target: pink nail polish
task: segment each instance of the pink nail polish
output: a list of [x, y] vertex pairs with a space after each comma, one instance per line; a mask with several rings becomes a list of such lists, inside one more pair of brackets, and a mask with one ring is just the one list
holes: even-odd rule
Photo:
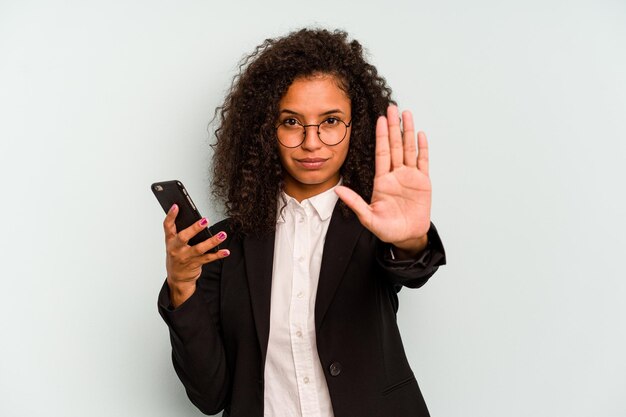
[[174, 211], [177, 207], [176, 203], [175, 205], [174, 203], [170, 208], [168, 212], [170, 212]]
[[226, 233], [222, 232], [219, 232], [217, 235], [218, 239], [220, 240], [224, 240], [226, 237]]
[[208, 224], [208, 220], [206, 218], [202, 218], [199, 223], [202, 226], [206, 226]]
[[223, 257], [226, 257], [230, 255], [230, 251], [226, 249], [222, 250], [222, 253]]

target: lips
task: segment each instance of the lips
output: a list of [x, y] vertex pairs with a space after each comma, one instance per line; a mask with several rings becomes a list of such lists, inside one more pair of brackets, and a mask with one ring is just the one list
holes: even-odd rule
[[295, 159], [298, 164], [306, 169], [317, 169], [321, 168], [328, 159], [326, 158], [304, 158], [300, 159]]

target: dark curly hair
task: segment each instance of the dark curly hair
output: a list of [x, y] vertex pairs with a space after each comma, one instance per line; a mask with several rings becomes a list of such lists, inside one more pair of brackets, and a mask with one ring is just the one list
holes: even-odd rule
[[[321, 29], [303, 29], [279, 38], [266, 40], [242, 61], [222, 106], [216, 109], [216, 115], [219, 119], [213, 158], [213, 194], [223, 201], [234, 230], [243, 234], [261, 234], [275, 229], [279, 192], [283, 186], [283, 169], [278, 154], [275, 125], [278, 117], [278, 103], [296, 78], [327, 74], [334, 76], [351, 101], [352, 127], [349, 151], [341, 170], [343, 184], [351, 188], [366, 200], [370, 202], [374, 176], [375, 126], [378, 116], [384, 115], [389, 104], [393, 103], [390, 89], [374, 67], [365, 60], [362, 46], [357, 40], [349, 40], [346, 32]], [[344, 215], [349, 215], [349, 209], [343, 204]]]

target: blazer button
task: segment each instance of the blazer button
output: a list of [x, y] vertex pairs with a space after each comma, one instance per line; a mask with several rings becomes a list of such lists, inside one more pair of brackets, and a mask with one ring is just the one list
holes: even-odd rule
[[333, 362], [329, 367], [329, 369], [331, 376], [335, 377], [339, 375], [341, 372], [342, 371], [342, 367], [340, 363], [338, 362]]

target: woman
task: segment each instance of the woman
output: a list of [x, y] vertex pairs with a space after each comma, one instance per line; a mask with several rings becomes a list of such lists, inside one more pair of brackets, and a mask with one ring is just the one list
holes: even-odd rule
[[[400, 116], [390, 97], [391, 91], [374, 67], [364, 60], [361, 45], [342, 32], [304, 29], [282, 38], [265, 41], [245, 62], [221, 108], [214, 158], [214, 193], [224, 201], [229, 218], [211, 227], [214, 237], [192, 247], [186, 242], [208, 224], [206, 218], [180, 232], [173, 225], [178, 208], [174, 205], [164, 220], [167, 251], [167, 278], [159, 297], [159, 310], [170, 329], [174, 366], [192, 402], [206, 414], [224, 411], [224, 416], [347, 416], [425, 416], [429, 414], [405, 355], [396, 323], [397, 293], [402, 286], [419, 287], [445, 262], [444, 250], [430, 219], [431, 194], [426, 136], [419, 132], [416, 150], [412, 114], [405, 112]], [[219, 251], [206, 253], [218, 245]]]

